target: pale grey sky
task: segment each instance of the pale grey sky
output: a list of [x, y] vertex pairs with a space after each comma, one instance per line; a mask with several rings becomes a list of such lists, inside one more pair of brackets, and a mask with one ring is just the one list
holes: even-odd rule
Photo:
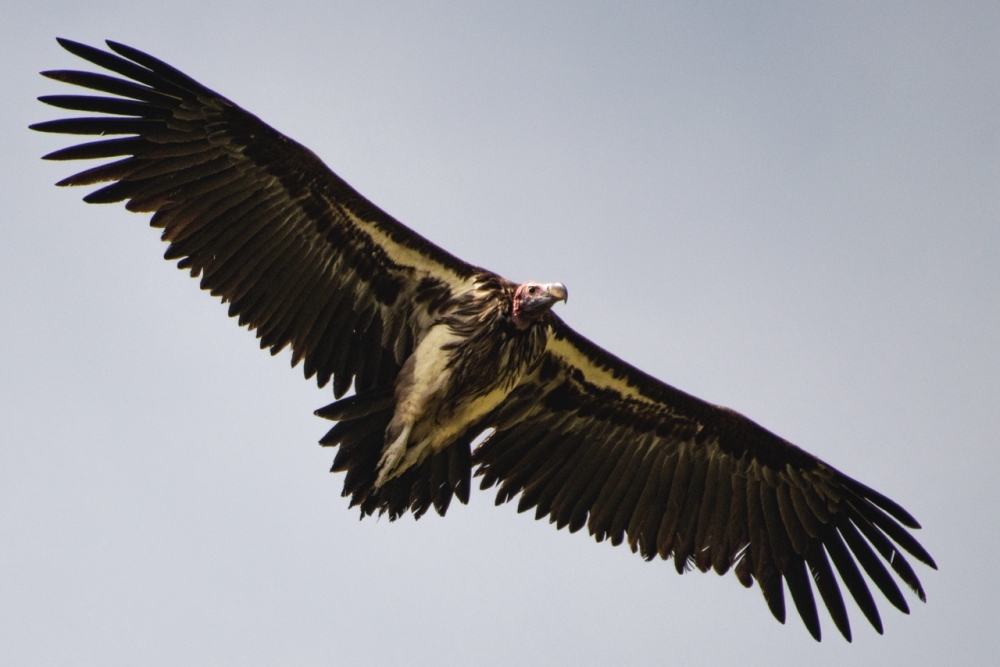
[[[0, 663], [23, 665], [505, 664], [986, 665], [999, 654], [1000, 452], [1000, 3], [800, 3], [386, 3], [221, 3], [180, 1], [142, 7], [119, 2], [8, 3], [0, 23], [3, 219], [0, 236], [0, 517]], [[574, 297], [559, 313], [581, 333], [670, 384], [740, 411], [901, 503], [925, 525], [917, 535], [941, 570], [918, 569], [929, 598], [906, 618], [878, 597], [887, 634], [876, 636], [850, 602], [855, 643], [843, 643], [823, 611], [824, 643], [814, 643], [793, 612], [784, 628], [773, 620], [758, 590], [745, 591], [732, 576], [687, 574], [522, 516], [480, 491], [444, 519], [358, 522], [328, 469], [334, 453], [315, 444], [329, 425], [310, 414], [330, 398], [288, 367], [288, 353], [272, 359], [184, 274], [160, 259], [163, 247], [142, 216], [79, 202], [85, 191], [54, 188], [73, 166], [38, 160], [67, 140], [28, 132], [27, 124], [56, 116], [33, 98], [68, 91], [36, 71], [81, 65], [55, 44], [56, 35], [91, 43], [116, 38], [170, 62], [306, 145], [376, 204], [456, 255], [516, 279], [562, 280]]]

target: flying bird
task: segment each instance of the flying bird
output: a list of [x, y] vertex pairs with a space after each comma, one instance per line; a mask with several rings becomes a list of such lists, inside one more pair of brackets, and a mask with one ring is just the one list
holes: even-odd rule
[[68, 70], [42, 72], [50, 79], [96, 91], [99, 95], [54, 95], [38, 98], [50, 106], [97, 115], [40, 122], [31, 129], [97, 138], [45, 155], [48, 160], [115, 159], [59, 181], [58, 186], [104, 184], [83, 199], [90, 203], [124, 202], [129, 211], [148, 213], [168, 245], [165, 255], [229, 306], [229, 314], [252, 330], [273, 355], [290, 346], [291, 360], [321, 387], [331, 383], [335, 401], [315, 413], [336, 423], [319, 442], [338, 447], [331, 471], [345, 473], [343, 495], [365, 515], [445, 514], [453, 497], [468, 503], [473, 471], [483, 490], [497, 486], [497, 505], [517, 498], [519, 507], [572, 532], [585, 528], [600, 542], [623, 543], [646, 559], [672, 559], [677, 570], [732, 571], [744, 586], [758, 585], [773, 616], [785, 622], [785, 587], [811, 636], [822, 638], [814, 588], [841, 634], [850, 642], [852, 633], [838, 577], [874, 629], [884, 631], [869, 582], [898, 610], [910, 612], [897, 578], [923, 602], [926, 595], [904, 552], [936, 570], [932, 557], [907, 530], [920, 526], [901, 506], [736, 412], [701, 400], [645, 374], [576, 333], [551, 308], [569, 296], [562, 283], [514, 282], [458, 259], [395, 220], [338, 177], [317, 156], [230, 101], [160, 60], [111, 40], [106, 51], [60, 38], [65, 50], [111, 73]]

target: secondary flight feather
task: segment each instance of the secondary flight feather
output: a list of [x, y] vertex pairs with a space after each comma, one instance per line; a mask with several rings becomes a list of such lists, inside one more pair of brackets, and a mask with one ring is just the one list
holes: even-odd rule
[[[331, 470], [345, 473], [343, 493], [363, 515], [445, 514], [453, 497], [468, 502], [473, 471], [485, 489], [498, 485], [497, 504], [517, 498], [519, 508], [575, 532], [585, 527], [598, 540], [627, 545], [646, 559], [672, 559], [677, 570], [733, 571], [744, 587], [757, 582], [774, 617], [785, 622], [785, 587], [810, 634], [821, 639], [815, 589], [843, 637], [852, 639], [841, 582], [876, 631], [883, 630], [869, 583], [904, 614], [909, 609], [897, 579], [924, 601], [924, 591], [905, 554], [935, 568], [934, 561], [909, 532], [920, 524], [899, 505], [732, 410], [699, 400], [634, 368], [576, 333], [550, 309], [569, 295], [562, 283], [515, 282], [468, 264], [428, 241], [368, 201], [306, 149], [223, 97], [158, 59], [109, 40], [109, 52], [60, 38], [63, 48], [111, 73], [66, 70], [43, 72], [45, 76], [99, 94], [43, 96], [41, 102], [93, 115], [37, 123], [33, 130], [97, 137], [44, 156], [49, 160], [116, 159], [66, 178], [59, 185], [103, 185], [83, 199], [91, 203], [125, 202], [127, 210], [149, 213], [169, 245], [164, 256], [190, 272], [273, 352], [291, 347], [292, 361], [321, 387], [331, 383], [336, 401], [315, 413], [336, 422], [320, 444], [338, 447]], [[472, 443], [486, 430], [491, 434], [473, 450]]]

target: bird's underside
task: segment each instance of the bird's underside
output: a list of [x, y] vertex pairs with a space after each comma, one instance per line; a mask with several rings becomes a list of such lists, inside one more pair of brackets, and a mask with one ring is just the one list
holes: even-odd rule
[[[453, 496], [467, 503], [473, 470], [485, 489], [498, 485], [497, 504], [518, 497], [518, 508], [573, 531], [586, 527], [597, 540], [627, 545], [645, 558], [673, 559], [678, 573], [693, 568], [734, 573], [747, 588], [757, 582], [774, 617], [785, 622], [785, 587], [811, 635], [820, 638], [815, 589], [844, 638], [852, 637], [841, 584], [878, 632], [883, 628], [869, 582], [896, 608], [909, 613], [897, 579], [924, 601], [923, 589], [903, 552], [934, 568], [934, 561], [908, 531], [920, 525], [897, 504], [735, 412], [702, 401], [646, 375], [580, 336], [549, 309], [567, 296], [562, 284], [516, 283], [457, 259], [385, 214], [327, 168], [316, 156], [226, 99], [164, 63], [125, 45], [109, 42], [110, 53], [61, 39], [66, 50], [112, 73], [57, 70], [43, 75], [99, 94], [41, 97], [55, 107], [99, 114], [32, 125], [38, 131], [95, 136], [95, 140], [50, 153], [47, 160], [115, 159], [62, 180], [59, 185], [104, 185], [84, 198], [91, 203], [124, 202], [129, 211], [148, 212], [169, 245], [166, 254], [216, 296], [275, 353], [290, 346], [293, 362], [322, 387], [331, 382], [336, 401], [315, 414], [337, 422], [320, 443], [338, 447], [332, 471], [344, 472], [344, 493], [363, 514], [422, 515], [431, 507], [444, 516]], [[473, 440], [490, 429], [490, 435], [472, 451]]]

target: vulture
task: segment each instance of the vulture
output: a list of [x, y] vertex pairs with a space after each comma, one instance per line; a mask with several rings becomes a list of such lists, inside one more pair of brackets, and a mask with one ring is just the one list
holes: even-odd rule
[[64, 70], [42, 72], [45, 77], [98, 94], [41, 96], [43, 103], [86, 115], [32, 124], [36, 131], [91, 136], [92, 140], [49, 153], [47, 160], [114, 159], [61, 180], [58, 186], [103, 185], [83, 198], [88, 203], [124, 202], [129, 211], [152, 213], [150, 225], [162, 230], [166, 258], [189, 272], [273, 353], [291, 349], [291, 363], [323, 387], [331, 383], [335, 401], [314, 413], [335, 423], [319, 443], [337, 448], [331, 471], [344, 473], [343, 495], [365, 515], [445, 514], [453, 497], [468, 503], [473, 475], [484, 489], [497, 487], [496, 504], [517, 499], [517, 508], [573, 532], [585, 528], [598, 542], [623, 543], [645, 559], [672, 559], [677, 571], [732, 571], [743, 586], [758, 585], [774, 618], [785, 622], [785, 588], [811, 637], [821, 638], [815, 591], [844, 639], [852, 638], [842, 587], [878, 633], [884, 630], [870, 584], [895, 608], [910, 613], [897, 579], [923, 602], [926, 596], [906, 554], [936, 570], [934, 560], [908, 531], [920, 525], [903, 507], [731, 409], [705, 402], [645, 374], [581, 336], [551, 310], [569, 295], [563, 283], [514, 282], [458, 259], [406, 227], [358, 193], [311, 152], [230, 101], [164, 62], [131, 47], [108, 40], [107, 51], [60, 38], [61, 47], [107, 72]]

